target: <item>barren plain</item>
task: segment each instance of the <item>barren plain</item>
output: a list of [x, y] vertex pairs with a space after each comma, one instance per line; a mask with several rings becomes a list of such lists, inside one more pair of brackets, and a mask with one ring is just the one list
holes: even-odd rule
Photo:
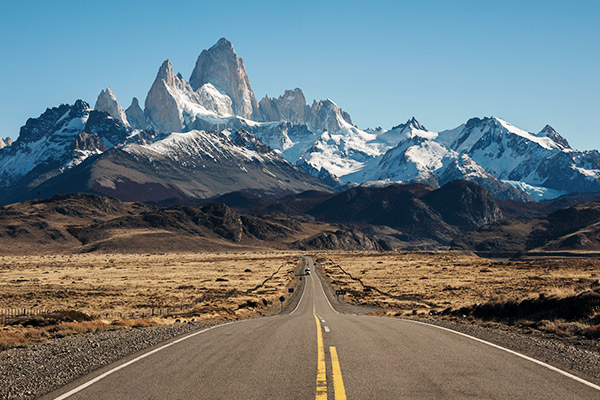
[[[277, 312], [281, 306], [279, 296], [288, 297], [288, 288], [294, 285], [300, 260], [295, 254], [283, 252], [238, 253], [88, 254], [29, 256], [0, 256], [0, 314], [6, 323], [0, 330], [0, 348], [26, 344], [31, 340], [39, 340], [45, 337], [125, 326], [133, 326], [171, 323], [175, 321], [204, 321], [245, 318]], [[27, 316], [6, 317], [11, 314], [27, 313]], [[86, 321], [80, 321], [80, 313], [84, 313]]]
[[467, 252], [406, 252], [368, 253], [353, 252], [337, 253], [330, 252], [317, 254], [317, 260], [334, 290], [346, 290], [343, 300], [352, 304], [382, 307], [382, 314], [393, 316], [442, 316], [495, 321], [532, 327], [540, 330], [570, 335], [579, 334], [596, 337], [600, 332], [600, 259], [553, 259], [514, 261], [510, 260], [499, 261], [481, 258]]
[[[301, 261], [297, 251], [265, 251], [259, 252], [226, 252], [135, 254], [65, 254], [30, 256], [0, 256], [0, 323], [0, 347], [22, 346], [34, 341], [77, 333], [126, 327], [169, 324], [174, 322], [227, 320], [273, 314], [280, 309], [279, 296], [289, 297], [288, 290], [295, 285]], [[597, 337], [600, 330], [600, 260], [584, 259], [503, 261], [480, 258], [468, 252], [375, 252], [326, 251], [315, 254], [315, 258], [334, 290], [346, 290], [340, 299], [351, 304], [381, 307], [379, 314], [400, 317], [425, 317], [497, 321], [561, 334]], [[563, 315], [566, 310], [581, 310], [575, 315]]]

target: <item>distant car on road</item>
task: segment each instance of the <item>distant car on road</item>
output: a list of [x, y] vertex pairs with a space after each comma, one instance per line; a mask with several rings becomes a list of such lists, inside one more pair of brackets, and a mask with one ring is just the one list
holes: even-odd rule
[[305, 273], [306, 275], [310, 275], [311, 270], [309, 269], [311, 268], [307, 267], [305, 269]]

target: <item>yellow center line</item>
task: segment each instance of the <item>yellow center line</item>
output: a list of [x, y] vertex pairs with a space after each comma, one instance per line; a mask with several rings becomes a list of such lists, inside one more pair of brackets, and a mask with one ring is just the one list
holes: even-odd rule
[[317, 372], [316, 383], [316, 400], [327, 400], [326, 368], [325, 359], [323, 340], [322, 334], [321, 327], [319, 320], [315, 313], [313, 313], [317, 327], [317, 334], [318, 356]]
[[[327, 393], [326, 370], [325, 356], [323, 340], [320, 322], [316, 314], [316, 305], [313, 299], [313, 315], [315, 319], [317, 330], [318, 363], [317, 364], [316, 391], [315, 400], [327, 400]], [[312, 285], [314, 294], [314, 278], [311, 276]]]
[[332, 370], [334, 390], [335, 400], [346, 400], [346, 395], [343, 381], [338, 357], [336, 347], [330, 345], [330, 351], [332, 363]]

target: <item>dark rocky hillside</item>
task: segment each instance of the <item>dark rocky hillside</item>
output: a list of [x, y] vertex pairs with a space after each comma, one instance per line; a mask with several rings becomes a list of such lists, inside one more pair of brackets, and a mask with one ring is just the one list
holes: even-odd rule
[[[343, 237], [360, 237], [352, 245], [354, 249], [373, 250], [373, 244], [382, 242], [363, 234], [349, 234], [345, 228], [325, 223], [303, 222], [290, 218], [272, 215], [244, 215], [221, 203], [215, 203], [202, 206], [183, 206], [161, 207], [143, 203], [125, 202], [112, 198], [91, 194], [74, 193], [56, 196], [48, 199], [27, 201], [0, 207], [0, 254], [46, 253], [55, 252], [87, 252], [92, 251], [115, 252], [197, 251], [209, 249], [299, 248], [301, 241], [324, 232], [336, 231]], [[329, 244], [327, 248], [336, 249], [348, 248], [348, 240], [342, 240], [337, 243]]]
[[322, 232], [312, 237], [295, 242], [294, 245], [298, 248], [304, 250], [333, 250], [337, 249], [346, 250], [365, 250], [384, 251], [391, 250], [390, 246], [383, 240], [377, 240], [357, 230], [338, 230], [334, 232]]
[[404, 241], [416, 241], [424, 239], [433, 239], [441, 245], [449, 245], [463, 231], [476, 229], [483, 224], [500, 220], [503, 215], [496, 202], [483, 187], [473, 182], [461, 181], [453, 181], [436, 190], [424, 184], [394, 185], [381, 188], [357, 187], [334, 196], [315, 206], [308, 212], [319, 220], [342, 223], [364, 228], [373, 225], [386, 226], [397, 230]]
[[486, 254], [533, 254], [542, 252], [595, 252], [600, 251], [600, 202], [587, 202], [563, 208], [547, 214], [527, 219], [508, 219], [483, 226], [479, 229], [468, 233], [462, 238], [464, 247]]
[[458, 180], [450, 182], [439, 189], [426, 194], [422, 199], [425, 203], [438, 212], [448, 224], [462, 228], [471, 229], [479, 227], [485, 224], [497, 221], [502, 218], [502, 212], [496, 201], [488, 192], [485, 188], [472, 182]]

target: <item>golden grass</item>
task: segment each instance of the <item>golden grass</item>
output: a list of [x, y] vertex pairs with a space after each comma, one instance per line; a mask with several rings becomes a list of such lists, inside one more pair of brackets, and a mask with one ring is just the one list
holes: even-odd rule
[[[101, 317], [109, 313], [109, 318], [119, 314], [124, 318], [137, 311], [177, 306], [179, 312], [191, 311], [193, 303], [205, 313], [216, 312], [235, 313], [239, 306], [250, 301], [272, 304], [292, 283], [299, 260], [295, 255], [287, 253], [206, 253], [202, 254], [174, 254], [102, 255], [94, 254], [17, 257], [9, 256], [0, 257], [0, 309], [18, 308], [43, 308], [51, 310], [74, 310]], [[275, 274], [264, 286], [252, 291], [251, 290], [269, 278]]]
[[288, 297], [288, 288], [294, 285], [300, 260], [294, 253], [282, 252], [245, 253], [89, 254], [26, 256], [0, 256], [0, 309], [28, 308], [52, 310], [72, 310], [85, 313], [93, 317], [91, 321], [57, 323], [50, 327], [36, 328], [11, 326], [0, 330], [0, 349], [24, 344], [48, 336], [58, 336], [116, 328], [191, 321], [242, 318], [268, 314], [280, 310], [279, 296]]
[[[576, 294], [597, 284], [600, 274], [600, 260], [491, 261], [465, 252], [416, 252], [370, 253], [323, 253], [318, 255], [318, 261], [332, 284], [333, 289], [345, 289], [348, 293], [345, 299], [351, 303], [375, 305], [394, 309], [402, 314], [411, 315], [414, 309], [417, 313], [427, 313], [431, 311], [440, 311], [449, 307], [456, 309], [482, 303], [504, 301], [554, 295], [560, 297]], [[349, 278], [339, 267], [362, 281], [365, 285], [375, 287], [388, 295], [380, 293], [375, 290], [365, 291], [360, 283]]]
[[29, 344], [30, 340], [23, 331], [10, 331], [6, 332], [0, 331], [0, 350], [6, 349], [14, 347], [21, 347], [25, 346]]

